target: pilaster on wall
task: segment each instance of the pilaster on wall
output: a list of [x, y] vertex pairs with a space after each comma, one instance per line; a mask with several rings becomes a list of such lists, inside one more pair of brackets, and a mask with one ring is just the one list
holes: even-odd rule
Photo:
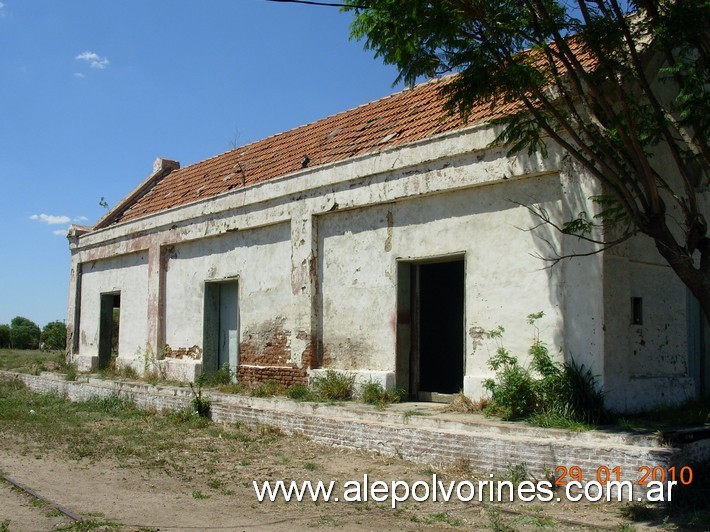
[[318, 355], [317, 350], [318, 340], [317, 299], [317, 218], [306, 209], [305, 203], [295, 204], [291, 219], [291, 278], [293, 323], [294, 327], [292, 332], [291, 347], [292, 362], [307, 368], [317, 367], [318, 363]]
[[69, 288], [67, 318], [67, 336], [66, 351], [71, 355], [77, 354], [79, 350], [80, 315], [81, 311], [81, 295], [82, 265], [79, 261], [78, 254], [72, 254], [71, 260]]
[[164, 323], [164, 314], [165, 256], [163, 248], [158, 244], [154, 244], [149, 248], [148, 259], [148, 285], [147, 326], [148, 345], [152, 352], [157, 354], [165, 344]]

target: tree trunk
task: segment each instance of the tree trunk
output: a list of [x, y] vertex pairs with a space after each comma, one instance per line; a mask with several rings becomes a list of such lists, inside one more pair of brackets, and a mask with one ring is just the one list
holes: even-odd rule
[[710, 242], [709, 238], [704, 238], [698, 247], [700, 254], [700, 267], [696, 266], [695, 261], [688, 254], [684, 248], [681, 248], [663, 220], [647, 231], [642, 228], [642, 232], [653, 238], [657, 249], [680, 279], [697, 299], [706, 321], [710, 325], [710, 273], [707, 268], [710, 263]]

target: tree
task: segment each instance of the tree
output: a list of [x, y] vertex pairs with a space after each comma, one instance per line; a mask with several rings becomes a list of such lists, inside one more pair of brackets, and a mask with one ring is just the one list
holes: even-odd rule
[[0, 324], [0, 348], [6, 348], [10, 347], [10, 329], [9, 325], [5, 324]]
[[20, 316], [11, 319], [10, 332], [10, 338], [11, 344], [14, 349], [33, 349], [38, 348], [40, 336], [40, 328], [35, 323], [28, 319]]
[[699, 301], [706, 318], [710, 321], [710, 240], [703, 208], [710, 177], [710, 99], [710, 1], [699, 0], [346, 0], [347, 10], [355, 12], [351, 33], [386, 62], [398, 66], [400, 79], [412, 85], [419, 77], [458, 72], [442, 89], [450, 112], [460, 112], [465, 119], [475, 105], [515, 104], [516, 111], [496, 121], [502, 129], [496, 141], [510, 145], [512, 154], [525, 149], [546, 154], [545, 141], [555, 142], [601, 183], [604, 195], [592, 199], [598, 212], [556, 225], [542, 211], [531, 208], [553, 227], [597, 244], [602, 251], [639, 233], [652, 238], [657, 250]]
[[44, 349], [64, 349], [66, 345], [67, 333], [66, 325], [61, 321], [52, 321], [45, 325], [41, 334], [41, 341], [44, 345]]

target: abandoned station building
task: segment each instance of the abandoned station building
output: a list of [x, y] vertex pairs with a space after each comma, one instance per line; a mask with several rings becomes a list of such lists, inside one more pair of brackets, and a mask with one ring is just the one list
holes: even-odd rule
[[483, 394], [482, 382], [493, 375], [486, 363], [497, 347], [485, 332], [504, 326], [503, 344], [525, 362], [534, 331], [525, 319], [530, 313], [545, 312], [537, 324], [540, 336], [559, 360], [571, 357], [597, 375], [612, 409], [631, 410], [693, 397], [706, 383], [701, 312], [647, 237], [640, 236], [602, 253], [565, 260], [548, 269], [540, 257], [594, 250], [578, 238], [547, 229], [525, 206], [535, 205], [560, 224], [587, 209], [588, 198], [600, 192], [598, 183], [552, 145], [547, 156], [507, 155], [506, 147], [490, 147], [497, 134], [490, 121], [511, 109], [476, 108], [466, 124], [445, 112], [439, 89], [446, 79], [432, 81], [307, 125], [238, 148], [183, 168], [175, 161], [157, 158], [151, 175], [92, 227], [70, 227], [71, 270], [69, 308], [69, 354], [82, 370], [129, 365], [139, 372], [157, 370], [169, 378], [186, 380], [228, 364], [245, 384], [273, 380], [285, 386], [304, 382], [328, 369], [352, 373], [359, 382], [378, 381], [388, 388], [403, 386], [412, 397], [429, 398], [462, 391], [475, 400]]

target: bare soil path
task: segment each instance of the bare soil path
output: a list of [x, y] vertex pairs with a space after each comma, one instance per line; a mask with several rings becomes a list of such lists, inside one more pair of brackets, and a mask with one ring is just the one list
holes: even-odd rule
[[334, 481], [339, 495], [345, 482], [364, 479], [383, 481], [430, 482], [434, 473], [442, 482], [488, 480], [465, 463], [423, 465], [376, 453], [323, 446], [299, 436], [287, 436], [275, 427], [216, 423], [194, 416], [190, 411], [174, 412], [139, 411], [133, 404], [114, 396], [72, 404], [60, 396], [35, 394], [16, 381], [0, 382], [0, 471], [48, 500], [82, 516], [84, 522], [76, 524], [4, 485], [0, 491], [0, 531], [92, 530], [163, 531], [212, 530], [305, 530], [309, 529], [366, 530], [537, 530], [541, 528], [563, 530], [614, 530], [629, 523], [620, 515], [620, 505], [562, 502], [497, 504], [407, 500], [393, 509], [390, 502], [325, 502], [321, 500], [258, 502], [252, 481]]
[[[106, 460], [96, 462], [59, 459], [50, 456], [38, 457], [5, 449], [0, 452], [0, 464], [5, 474], [30, 487], [44, 497], [96, 523], [115, 522], [123, 530], [286, 530], [314, 528], [348, 530], [437, 530], [444, 528], [480, 529], [506, 524], [516, 529], [556, 528], [560, 530], [615, 528], [623, 522], [618, 513], [608, 506], [584, 504], [507, 505], [502, 514], [478, 504], [450, 503], [403, 503], [395, 511], [386, 504], [358, 503], [258, 502], [250, 482], [240, 482], [215, 489], [206, 486], [203, 478], [179, 478], [158, 470]], [[384, 480], [426, 478], [424, 468], [399, 460], [329, 449], [312, 449], [327, 465], [315, 476], [303, 468], [301, 478], [337, 479], [341, 482], [368, 472], [371, 478]], [[1, 493], [0, 520], [10, 519], [9, 530], [54, 530], [59, 525], [67, 526], [68, 518], [49, 518], [45, 509], [33, 507], [25, 495], [3, 488]], [[270, 467], [256, 464], [247, 477], [276, 479], [291, 477], [284, 466]], [[521, 510], [525, 515], [506, 514], [509, 509]], [[574, 526], [571, 521], [588, 522], [588, 527]]]

